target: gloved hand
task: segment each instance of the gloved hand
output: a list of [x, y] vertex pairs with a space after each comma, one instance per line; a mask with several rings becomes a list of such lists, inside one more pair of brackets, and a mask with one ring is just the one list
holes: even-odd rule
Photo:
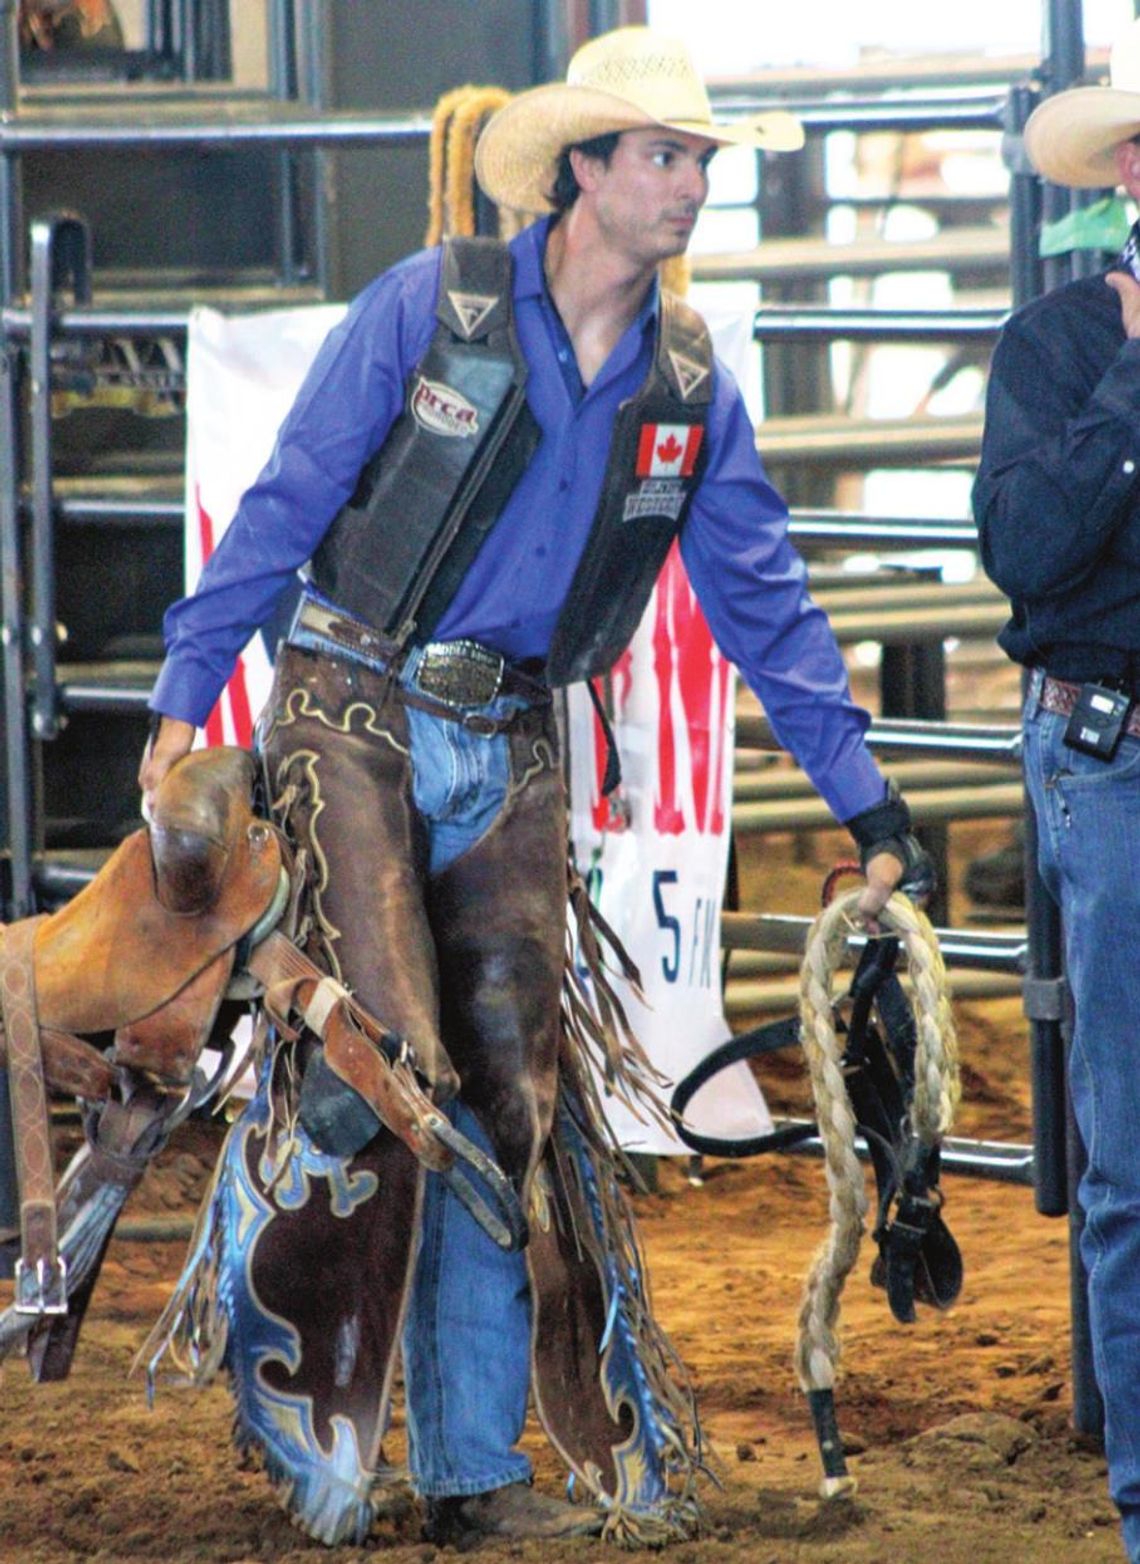
[[910, 811], [894, 783], [890, 781], [884, 801], [860, 813], [845, 822], [859, 849], [861, 865], [868, 881], [867, 889], [860, 901], [859, 910], [866, 917], [874, 919], [895, 889], [900, 889], [919, 905], [928, 901], [936, 886], [937, 878], [933, 862], [913, 833]]

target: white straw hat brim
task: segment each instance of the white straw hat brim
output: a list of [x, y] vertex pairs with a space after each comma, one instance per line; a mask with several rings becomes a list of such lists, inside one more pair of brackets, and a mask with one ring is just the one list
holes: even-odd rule
[[474, 172], [482, 189], [497, 204], [528, 213], [548, 212], [558, 158], [564, 149], [603, 134], [650, 127], [656, 125], [705, 138], [721, 145], [741, 145], [775, 151], [792, 151], [804, 144], [803, 126], [790, 114], [779, 111], [734, 123], [652, 116], [623, 98], [591, 87], [553, 83], [518, 94], [493, 115], [477, 142]]
[[1119, 182], [1114, 153], [1117, 145], [1140, 133], [1140, 93], [1096, 86], [1069, 89], [1045, 100], [1033, 111], [1024, 129], [1025, 150], [1034, 168], [1052, 183], [1074, 187], [1115, 187]]

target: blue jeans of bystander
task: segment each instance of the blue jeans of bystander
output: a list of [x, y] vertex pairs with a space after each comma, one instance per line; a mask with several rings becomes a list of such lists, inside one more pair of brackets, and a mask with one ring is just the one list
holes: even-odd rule
[[1038, 825], [1040, 873], [1062, 912], [1066, 966], [1076, 1014], [1068, 1067], [1072, 1102], [1089, 1161], [1078, 1193], [1085, 1220], [1081, 1250], [1088, 1276], [1090, 1323], [1095, 1369], [1106, 1410], [1106, 1445], [1111, 1493], [1120, 1510], [1129, 1559], [1140, 1564], [1140, 739], [1126, 735], [1110, 763], [1079, 753], [1062, 743], [1068, 718], [1038, 709], [1032, 699], [1025, 712], [1025, 774]]

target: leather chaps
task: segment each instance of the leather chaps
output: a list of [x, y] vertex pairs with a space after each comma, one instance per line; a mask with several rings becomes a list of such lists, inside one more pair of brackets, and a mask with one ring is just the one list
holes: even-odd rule
[[[410, 742], [405, 708], [388, 678], [356, 663], [283, 647], [261, 745], [272, 809], [308, 872], [308, 896], [297, 931], [298, 943], [388, 1029], [407, 1040], [439, 1100], [460, 1091], [484, 1124], [500, 1165], [520, 1193], [527, 1190], [551, 1124], [555, 1100], [566, 903], [565, 812], [551, 708], [521, 712], [510, 733], [511, 781], [507, 803], [486, 837], [437, 878], [428, 875], [426, 831], [413, 802]], [[299, 1331], [299, 1365], [290, 1378], [290, 1392], [311, 1400], [316, 1436], [327, 1449], [337, 1417], [350, 1420], [365, 1473], [377, 1465], [405, 1303], [414, 1264], [421, 1194], [419, 1165], [399, 1141], [382, 1131], [349, 1164], [374, 1175], [379, 1195], [342, 1213], [325, 1243], [326, 1206], [314, 1200], [280, 1211], [250, 1258], [251, 1280], [265, 1304]], [[346, 1317], [368, 1321], [352, 1366], [334, 1363], [336, 1334], [324, 1318], [333, 1299]], [[290, 1279], [311, 1267], [316, 1235], [323, 1273], [311, 1300], [312, 1320]], [[262, 1193], [272, 1202], [270, 1180], [262, 1179]]]
[[[294, 937], [387, 1028], [406, 1039], [439, 1100], [458, 1091], [480, 1119], [502, 1170], [519, 1192], [529, 1217], [535, 1404], [550, 1436], [587, 1492], [611, 1508], [617, 1533], [641, 1510], [649, 1537], [666, 1513], [679, 1513], [663, 1468], [693, 1470], [683, 1435], [661, 1440], [661, 1424], [674, 1428], [677, 1400], [652, 1394], [679, 1366], [660, 1351], [637, 1266], [636, 1240], [609, 1152], [576, 1086], [584, 1061], [570, 1062], [562, 1017], [568, 889], [565, 797], [552, 708], [521, 711], [508, 728], [510, 778], [506, 803], [484, 837], [436, 876], [429, 873], [426, 831], [414, 804], [407, 712], [389, 678], [361, 665], [287, 646], [281, 650], [260, 744], [273, 814], [307, 872], [308, 894]], [[205, 1329], [222, 1338], [238, 1404], [237, 1437], [257, 1445], [307, 1530], [327, 1541], [361, 1540], [370, 1526], [373, 1488], [384, 1481], [381, 1442], [417, 1245], [423, 1174], [405, 1145], [383, 1129], [350, 1157], [324, 1158], [295, 1111], [303, 1059], [288, 1079], [270, 1078], [246, 1122], [235, 1126], [218, 1199], [260, 1212], [254, 1241], [220, 1267], [201, 1250], [185, 1272], [184, 1300], [215, 1293], [225, 1320]], [[167, 1332], [168, 1345], [193, 1339], [185, 1313]], [[644, 1373], [638, 1353], [647, 1345], [662, 1373]], [[278, 1435], [285, 1426], [310, 1432], [286, 1448]], [[232, 1279], [199, 1284], [211, 1262]], [[681, 1462], [660, 1456], [664, 1442], [682, 1450]], [[213, 1225], [223, 1239], [228, 1224], [224, 1209]]]

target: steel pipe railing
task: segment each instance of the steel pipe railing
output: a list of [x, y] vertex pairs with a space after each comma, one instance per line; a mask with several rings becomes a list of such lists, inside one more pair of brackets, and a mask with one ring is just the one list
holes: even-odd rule
[[877, 466], [938, 462], [945, 464], [967, 458], [972, 466], [976, 462], [982, 435], [981, 414], [953, 418], [915, 417], [903, 420], [862, 420], [795, 415], [765, 420], [759, 427], [756, 444], [765, 462], [798, 460], [827, 463], [855, 471], [872, 463]]
[[789, 533], [800, 550], [813, 546], [893, 546], [918, 549], [937, 548], [978, 548], [978, 534], [974, 522], [918, 518], [885, 517], [838, 510], [810, 510], [794, 508], [790, 513]]
[[[953, 96], [932, 94], [926, 97], [873, 95], [830, 98], [789, 96], [781, 99], [777, 106], [794, 113], [809, 133], [824, 134], [834, 130], [919, 132], [938, 129], [1001, 131], [1005, 107], [1006, 95], [959, 93]], [[718, 109], [726, 115], [756, 113], [756, 103], [722, 91], [717, 96]], [[773, 100], [767, 107], [777, 107]]]
[[[1032, 1145], [946, 1137], [940, 1142], [940, 1161], [943, 1170], [1021, 1185], [1032, 1185], [1034, 1181], [1035, 1158]], [[791, 1152], [820, 1156], [824, 1154], [823, 1141], [817, 1136], [806, 1136], [787, 1148]], [[805, 1127], [811, 1121], [780, 1117], [773, 1122], [777, 1130]], [[854, 1149], [861, 1161], [868, 1161], [871, 1153], [863, 1136], [855, 1136]]]
[[[997, 782], [968, 789], [946, 788], [917, 793], [909, 802], [915, 826], [959, 819], [995, 819], [1019, 817], [1024, 809], [1024, 783], [1017, 781]], [[829, 806], [819, 796], [801, 799], [766, 802], [745, 802], [732, 806], [733, 830], [744, 837], [788, 830], [821, 829], [835, 825]]]
[[430, 133], [432, 115], [426, 112], [400, 116], [372, 114], [351, 110], [327, 110], [317, 113], [304, 104], [292, 112], [281, 102], [262, 105], [245, 102], [209, 105], [198, 101], [167, 104], [145, 103], [125, 121], [121, 107], [110, 105], [101, 113], [70, 103], [56, 115], [42, 110], [0, 119], [0, 156], [33, 152], [100, 151], [159, 152], [184, 147], [228, 149], [252, 147], [293, 146], [390, 147], [425, 141]]
[[[905, 753], [912, 757], [955, 759], [972, 761], [987, 760], [1006, 765], [1019, 765], [1021, 756], [1021, 729], [1014, 725], [974, 725], [901, 719], [875, 718], [866, 735], [868, 746], [874, 753], [885, 755]], [[782, 749], [766, 717], [741, 712], [736, 719], [736, 743], [738, 748], [777, 751]]]
[[148, 703], [159, 668], [158, 663], [147, 667], [140, 667], [133, 678], [128, 669], [110, 671], [101, 677], [93, 667], [80, 675], [63, 676], [58, 687], [58, 703], [61, 710], [69, 714], [144, 715], [149, 711]]
[[[1028, 946], [1026, 933], [981, 932], [941, 927], [935, 930], [946, 966], [1022, 974], [1027, 970]], [[722, 913], [722, 942], [730, 949], [757, 950], [802, 956], [814, 919], [804, 916], [726, 912]], [[853, 963], [857, 961], [867, 942], [869, 936], [852, 931], [846, 941], [847, 956]]]
[[[748, 103], [753, 109], [785, 107], [797, 93], [796, 101], [827, 102], [837, 92], [853, 97], [896, 88], [904, 90], [957, 88], [980, 91], [988, 87], [1005, 87], [1040, 71], [1041, 54], [1011, 54], [1007, 55], [939, 53], [930, 56], [860, 60], [848, 66], [817, 69], [811, 66], [783, 66], [758, 69], [743, 75], [717, 75], [709, 78], [708, 90], [715, 104], [734, 98]], [[1089, 49], [1089, 62], [1101, 67], [1107, 67], [1107, 49]]]
[[753, 281], [762, 283], [777, 280], [877, 277], [895, 270], [952, 272], [967, 267], [974, 272], [984, 267], [1007, 275], [1009, 260], [1009, 232], [992, 224], [983, 228], [950, 229], [932, 239], [908, 240], [857, 239], [848, 243], [823, 239], [766, 239], [754, 250], [693, 256], [689, 265], [694, 282]]
[[760, 341], [813, 341], [856, 340], [898, 343], [924, 343], [938, 341], [993, 341], [1008, 316], [1008, 311], [983, 308], [964, 308], [956, 311], [819, 308], [765, 305], [754, 316], [753, 338]]
[[[891, 765], [891, 778], [909, 800], [929, 789], [970, 788], [991, 783], [994, 777], [994, 763], [988, 759], [976, 763], [955, 761], [948, 763], [940, 760], [902, 761]], [[815, 792], [813, 782], [799, 769], [773, 767], [750, 770], [737, 767], [734, 777], [734, 802], [739, 804], [769, 800], [809, 797]]]

